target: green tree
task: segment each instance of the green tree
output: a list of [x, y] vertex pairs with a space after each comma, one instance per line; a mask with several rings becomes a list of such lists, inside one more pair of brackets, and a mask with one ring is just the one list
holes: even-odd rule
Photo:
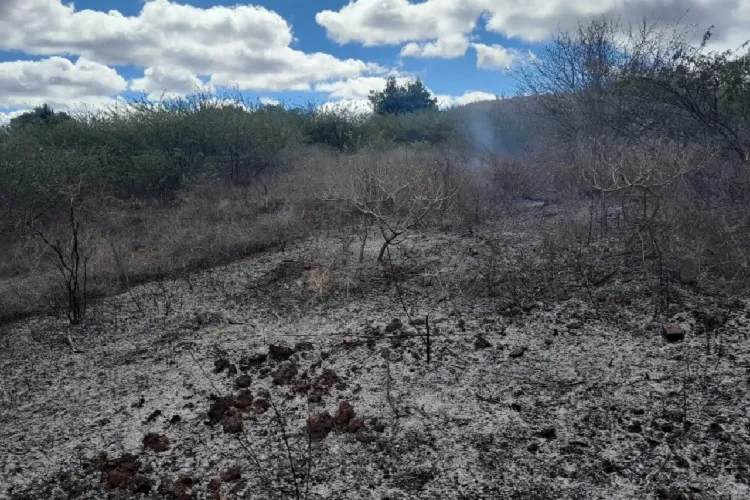
[[61, 112], [55, 112], [47, 103], [37, 107], [32, 110], [12, 119], [10, 123], [11, 127], [16, 129], [31, 125], [47, 124], [52, 125], [56, 125], [73, 119], [67, 113]]
[[423, 83], [418, 79], [403, 85], [398, 85], [395, 77], [388, 77], [385, 89], [379, 92], [372, 91], [369, 98], [375, 113], [382, 115], [395, 115], [411, 113], [426, 110], [437, 110], [437, 99], [432, 96]]

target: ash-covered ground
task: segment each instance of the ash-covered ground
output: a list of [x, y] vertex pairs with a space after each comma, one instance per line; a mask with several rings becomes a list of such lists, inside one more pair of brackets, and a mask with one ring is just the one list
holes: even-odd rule
[[[357, 265], [358, 241], [343, 235], [327, 235], [206, 272], [142, 286], [91, 307], [86, 323], [71, 331], [78, 353], [65, 342], [69, 329], [61, 319], [38, 317], [4, 326], [0, 334], [0, 498], [27, 499], [108, 498], [451, 499], [750, 499], [750, 308], [745, 298], [710, 296], [677, 281], [671, 286], [668, 316], [654, 317], [653, 287], [636, 272], [620, 271], [585, 289], [551, 271], [527, 273], [526, 266], [541, 254], [538, 239], [509, 226], [472, 232], [416, 233], [391, 251], [391, 264], [374, 264], [378, 242], [370, 237], [362, 266]], [[685, 338], [671, 343], [661, 334], [664, 323], [678, 324]]]

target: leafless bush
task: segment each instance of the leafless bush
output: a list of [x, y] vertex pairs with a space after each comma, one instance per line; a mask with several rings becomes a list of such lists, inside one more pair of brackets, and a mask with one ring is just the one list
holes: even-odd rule
[[402, 240], [407, 233], [422, 223], [429, 217], [444, 208], [457, 192], [457, 186], [452, 182], [449, 167], [434, 160], [430, 162], [416, 155], [411, 157], [408, 149], [399, 153], [357, 155], [348, 159], [345, 170], [340, 173], [340, 177], [327, 186], [322, 197], [326, 201], [339, 203], [368, 220], [378, 229], [383, 239], [383, 243], [376, 259], [381, 263], [388, 248]]

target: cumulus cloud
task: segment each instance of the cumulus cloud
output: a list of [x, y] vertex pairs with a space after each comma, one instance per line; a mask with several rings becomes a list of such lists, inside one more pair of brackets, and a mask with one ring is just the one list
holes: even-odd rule
[[435, 58], [456, 58], [464, 55], [469, 46], [468, 39], [461, 34], [455, 34], [440, 38], [434, 42], [425, 43], [411, 42], [405, 45], [401, 50], [400, 55], [404, 57]]
[[365, 99], [341, 99], [343, 100], [331, 101], [322, 104], [317, 110], [324, 113], [329, 112], [339, 114], [347, 114], [355, 116], [365, 116], [372, 113], [373, 111], [371, 103]]
[[[521, 3], [516, 0], [467, 0], [459, 2], [452, 0], [353, 0], [338, 11], [324, 10], [316, 16], [317, 22], [326, 29], [329, 37], [340, 44], [355, 42], [369, 45], [407, 44], [404, 48], [407, 53], [425, 56], [426, 52], [445, 57], [447, 50], [437, 50], [441, 40], [455, 40], [473, 33], [480, 18], [485, 18], [487, 30], [527, 42], [534, 42], [544, 40], [560, 29], [573, 29], [580, 20], [607, 17], [625, 22], [640, 22], [644, 17], [652, 21], [694, 23], [702, 30], [713, 24], [716, 28], [712, 42], [715, 47], [737, 47], [750, 37], [750, 0], [634, 0], [626, 2], [619, 0], [602, 0], [595, 2], [572, 2], [565, 0], [529, 0]], [[457, 49], [455, 54], [462, 55]]]
[[146, 68], [143, 77], [130, 80], [129, 89], [133, 91], [148, 93], [147, 98], [151, 100], [159, 100], [163, 98], [168, 98], [181, 96], [191, 92], [203, 89], [205, 85], [202, 80], [193, 74], [176, 69], [172, 69], [161, 67], [157, 68]]
[[19, 107], [32, 107], [45, 102], [54, 107], [83, 106], [98, 106], [112, 99], [127, 88], [127, 82], [114, 69], [81, 57], [75, 63], [66, 58], [56, 56], [38, 61], [14, 61], [0, 63], [0, 107], [10, 108]]
[[499, 98], [496, 94], [489, 93], [481, 91], [468, 91], [459, 96], [440, 95], [436, 96], [438, 101], [438, 106], [443, 109], [459, 105], [465, 105], [477, 102], [488, 101], [493, 101]]
[[[386, 84], [386, 77], [359, 77], [349, 79], [323, 83], [316, 85], [315, 90], [318, 92], [329, 93], [332, 98], [347, 100], [366, 100], [369, 96], [371, 91], [380, 91], [384, 89]], [[396, 80], [398, 85], [403, 86], [414, 79], [410, 77], [397, 77]]]
[[292, 48], [294, 38], [291, 27], [280, 15], [265, 8], [251, 5], [219, 6], [204, 8], [178, 4], [169, 0], [147, 0], [137, 16], [125, 16], [117, 11], [76, 10], [74, 4], [64, 5], [61, 0], [3, 0], [0, 4], [0, 50], [16, 50], [35, 55], [75, 55], [102, 65], [132, 65], [144, 69], [143, 77], [133, 80], [132, 88], [153, 94], [170, 93], [183, 93], [199, 82], [197, 75], [206, 75], [210, 86], [234, 86], [242, 90], [308, 90], [311, 82], [333, 79], [356, 77], [366, 73], [382, 71], [379, 66], [356, 59], [340, 59], [325, 53], [308, 53]]
[[259, 98], [259, 102], [263, 105], [272, 106], [277, 106], [281, 104], [280, 100], [269, 97], [263, 96]]
[[471, 45], [475, 50], [477, 54], [477, 67], [483, 69], [509, 69], [519, 58], [520, 52], [513, 49], [508, 49], [499, 45], [488, 45], [476, 43]]

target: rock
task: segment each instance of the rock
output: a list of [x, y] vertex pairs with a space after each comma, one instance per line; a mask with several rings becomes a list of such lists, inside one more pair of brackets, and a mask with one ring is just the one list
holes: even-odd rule
[[132, 481], [130, 483], [129, 488], [133, 493], [140, 494], [148, 494], [151, 490], [153, 486], [153, 483], [151, 479], [143, 475], [140, 474], [133, 477]]
[[237, 366], [234, 364], [230, 364], [227, 369], [227, 376], [230, 377], [237, 375], [238, 371]]
[[173, 415], [169, 421], [171, 425], [175, 425], [181, 422], [182, 419], [180, 415], [176, 414], [174, 415]]
[[403, 328], [403, 324], [401, 320], [398, 318], [394, 318], [387, 326], [386, 324], [385, 331], [387, 333], [392, 333], [397, 331]]
[[259, 366], [266, 362], [268, 355], [261, 353], [250, 356], [244, 357], [239, 361], [239, 366], [240, 370], [245, 371], [249, 370], [250, 368]]
[[300, 352], [310, 351], [314, 349], [314, 345], [310, 342], [304, 341], [303, 342], [299, 342], [295, 344], [294, 349], [295, 351]]
[[527, 446], [527, 450], [530, 452], [535, 453], [538, 451], [539, 447], [538, 443], [534, 442], [532, 442]]
[[688, 496], [678, 488], [676, 486], [672, 486], [668, 488], [661, 487], [657, 490], [657, 494], [661, 499], [668, 500], [689, 500]]
[[236, 482], [242, 479], [242, 468], [238, 464], [234, 466], [230, 467], [221, 473], [220, 477], [223, 482]]
[[573, 319], [566, 324], [566, 328], [569, 330], [577, 330], [582, 328], [583, 327], [583, 323], [579, 320], [577, 319]]
[[527, 350], [527, 347], [523, 346], [518, 346], [511, 350], [510, 354], [509, 352], [509, 357], [512, 359], [516, 359], [520, 358], [524, 355]]
[[351, 433], [355, 433], [364, 428], [364, 422], [359, 418], [353, 418], [349, 423], [346, 429], [346, 431]]
[[135, 475], [135, 471], [130, 468], [121, 466], [107, 473], [107, 484], [110, 488], [123, 489], [127, 489]]
[[334, 421], [328, 412], [323, 412], [309, 417], [307, 425], [307, 431], [311, 439], [316, 440], [323, 440], [330, 432], [334, 426]]
[[334, 419], [335, 425], [340, 429], [344, 430], [348, 427], [350, 422], [357, 416], [353, 408], [349, 403], [345, 401], [341, 401], [338, 410]]
[[627, 428], [628, 432], [635, 433], [642, 433], [643, 430], [641, 422], [637, 421], [634, 421], [630, 424], [629, 424]]
[[152, 450], [157, 453], [163, 452], [167, 450], [169, 446], [169, 441], [166, 436], [154, 433], [150, 433], [143, 437], [143, 444], [144, 448]]
[[228, 493], [230, 495], [235, 495], [237, 494], [247, 486], [247, 481], [243, 479], [239, 481], [231, 488], [230, 489]]
[[228, 398], [217, 398], [211, 405], [208, 411], [208, 420], [207, 425], [214, 425], [220, 421], [221, 421], [225, 414], [230, 408], [233, 402]]
[[285, 361], [291, 357], [294, 353], [293, 349], [287, 346], [280, 344], [269, 344], [268, 356], [271, 360], [278, 361]]
[[162, 414], [161, 410], [156, 409], [158, 410], [153, 411], [147, 418], [144, 423], [151, 423], [155, 421]]
[[253, 408], [255, 412], [261, 414], [266, 412], [270, 407], [270, 402], [266, 399], [261, 398], [259, 399], [255, 399], [253, 403]]
[[457, 326], [460, 331], [464, 332], [466, 329], [466, 323], [464, 319], [459, 319], [458, 323], [457, 321]]
[[235, 395], [233, 399], [234, 407], [241, 410], [245, 410], [249, 409], [253, 402], [253, 397], [251, 392], [247, 389], [242, 389]]
[[493, 345], [488, 341], [481, 335], [477, 335], [474, 342], [474, 346], [476, 350], [485, 349], [489, 348]]
[[235, 381], [235, 386], [238, 388], [246, 388], [250, 386], [251, 382], [251, 377], [248, 375], [242, 375], [238, 377], [237, 377]]
[[545, 343], [547, 346], [551, 346], [553, 344], [553, 340], [551, 339], [547, 339], [546, 338]]
[[369, 433], [361, 432], [357, 432], [355, 436], [356, 440], [359, 442], [367, 444], [377, 441], [377, 436]]
[[411, 320], [410, 324], [413, 326], [422, 326], [426, 325], [426, 318], [415, 318]]
[[244, 431], [242, 414], [238, 411], [232, 407], [226, 414], [222, 422], [223, 432], [229, 434], [238, 434]]
[[216, 360], [215, 359], [213, 373], [218, 374], [224, 371], [229, 368], [230, 364], [229, 360], [225, 358], [221, 358]]
[[275, 385], [288, 385], [294, 378], [297, 375], [298, 371], [296, 363], [293, 361], [288, 361], [279, 366], [272, 374], [272, 380]]
[[553, 427], [549, 427], [542, 429], [539, 433], [540, 436], [548, 440], [552, 440], [556, 439], [556, 429]]
[[351, 335], [347, 335], [346, 337], [345, 335], [342, 341], [342, 344], [347, 347], [355, 347], [361, 344], [361, 343], [360, 339], [356, 337]]
[[662, 325], [662, 333], [664, 337], [667, 342], [678, 342], [684, 340], [685, 336], [685, 332], [682, 327], [678, 324], [671, 323], [666, 323]]

